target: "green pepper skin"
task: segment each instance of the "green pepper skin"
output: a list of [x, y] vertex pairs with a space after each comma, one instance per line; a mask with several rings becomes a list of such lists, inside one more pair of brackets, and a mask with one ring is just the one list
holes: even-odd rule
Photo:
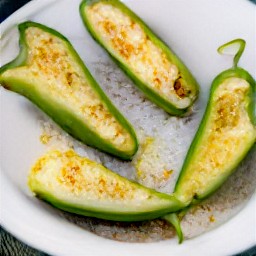
[[[20, 52], [16, 59], [0, 68], [0, 84], [7, 89], [18, 93], [26, 97], [51, 117], [54, 121], [75, 138], [90, 146], [94, 147], [125, 160], [130, 160], [136, 152], [138, 148], [138, 142], [133, 128], [111, 102], [92, 76], [77, 53], [72, 46], [68, 39], [56, 31], [41, 24], [33, 22], [25, 22], [19, 25], [20, 39]], [[82, 69], [86, 78], [88, 83], [115, 119], [124, 129], [128, 133], [131, 138], [132, 144], [129, 150], [126, 151], [118, 149], [112, 142], [106, 141], [102, 138], [100, 134], [95, 131], [80, 118], [76, 115], [68, 108], [54, 99], [50, 99], [45, 93], [41, 93], [37, 87], [22, 79], [13, 77], [9, 78], [5, 78], [4, 75], [5, 71], [19, 67], [26, 66], [28, 53], [28, 45], [26, 41], [25, 34], [26, 29], [32, 27], [38, 28], [60, 39], [68, 50], [68, 52], [74, 59]]]
[[169, 213], [178, 211], [186, 206], [178, 200], [172, 195], [167, 195], [148, 188], [127, 179], [107, 169], [103, 166], [88, 159], [79, 156], [73, 151], [62, 152], [58, 151], [51, 151], [37, 160], [32, 168], [28, 180], [28, 185], [32, 192], [39, 198], [46, 201], [56, 207], [65, 211], [82, 215], [117, 221], [138, 221], [154, 219]]
[[[189, 149], [185, 160], [179, 177], [175, 187], [174, 194], [181, 200], [184, 191], [182, 187], [186, 181], [185, 175], [188, 175], [187, 170], [190, 165], [192, 159], [196, 158], [196, 150], [201, 144], [201, 139], [203, 134], [206, 133], [206, 126], [210, 115], [213, 108], [214, 108], [212, 100], [214, 96], [215, 92], [219, 85], [223, 83], [226, 79], [231, 78], [239, 78], [249, 82], [250, 88], [246, 96], [247, 100], [247, 113], [252, 125], [256, 124], [255, 108], [256, 104], [255, 99], [255, 91], [256, 85], [254, 80], [252, 76], [245, 70], [239, 67], [235, 67], [225, 71], [219, 74], [213, 81], [210, 93], [210, 97], [208, 102], [207, 107], [197, 132]], [[253, 146], [256, 140], [256, 128], [255, 131], [255, 136], [251, 140], [246, 146], [245, 151], [237, 153], [236, 161], [231, 164], [227, 163], [228, 166], [223, 173], [219, 174], [217, 179], [211, 184], [206, 184], [203, 190], [200, 194], [191, 194], [189, 200], [191, 202], [195, 204], [211, 195], [213, 193], [218, 189], [233, 172], [249, 151]], [[189, 179], [193, 180], [193, 174]]]
[[[121, 2], [117, 0], [83, 0], [80, 6], [80, 14], [85, 26], [94, 39], [104, 48], [118, 65], [133, 81], [141, 91], [143, 91], [147, 98], [163, 109], [168, 113], [172, 115], [181, 116], [185, 114], [190, 108], [194, 102], [197, 98], [199, 93], [199, 87], [196, 81], [190, 72], [187, 68], [183, 63], [175, 54], [159, 37], [155, 35], [149, 27], [133, 12]], [[144, 82], [129, 68], [128, 64], [123, 61], [116, 56], [110, 49], [108, 49], [104, 42], [100, 37], [95, 31], [86, 14], [86, 8], [91, 5], [97, 4], [98, 2], [106, 3], [115, 7], [119, 9], [130, 17], [132, 18], [132, 20], [139, 24], [150, 39], [156, 46], [163, 50], [167, 57], [169, 61], [178, 67], [180, 73], [182, 78], [187, 84], [190, 91], [188, 97], [190, 100], [190, 104], [184, 108], [179, 106], [170, 100], [168, 100], [151, 88]]]
[[174, 213], [166, 215], [163, 217], [161, 217], [169, 223], [172, 224], [176, 231], [176, 233], [178, 237], [179, 244], [181, 244], [183, 242], [184, 238], [183, 232], [181, 226], [181, 219], [180, 221], [179, 217], [177, 213]]
[[[159, 193], [159, 201], [164, 199], [169, 201], [169, 205], [166, 205], [166, 207], [160, 207], [153, 210], [148, 210], [148, 206], [145, 202], [145, 210], [141, 211], [131, 211], [123, 212], [122, 210], [118, 209], [111, 208], [111, 204], [107, 210], [94, 208], [89, 206], [85, 207], [81, 207], [81, 205], [71, 204], [57, 198], [50, 194], [43, 192], [39, 192], [35, 191], [38, 198], [43, 200], [55, 207], [64, 211], [84, 216], [114, 221], [131, 222], [151, 220], [159, 218], [167, 214], [167, 217], [171, 212], [175, 212], [183, 208], [185, 206], [180, 201], [173, 196], [165, 197], [167, 195]], [[152, 190], [152, 194], [155, 194], [156, 192]], [[182, 239], [179, 241], [182, 242]]]

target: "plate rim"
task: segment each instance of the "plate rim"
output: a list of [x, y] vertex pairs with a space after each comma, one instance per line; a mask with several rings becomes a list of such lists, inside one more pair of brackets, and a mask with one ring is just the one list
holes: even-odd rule
[[[212, 236], [219, 236], [226, 229], [230, 229], [230, 227], [235, 226], [240, 223], [240, 219], [247, 220], [242, 222], [243, 226], [239, 225], [244, 231], [251, 227], [250, 215], [251, 210], [256, 207], [256, 193], [254, 192], [251, 199], [246, 204], [241, 211], [236, 214], [231, 220], [222, 224], [221, 229], [218, 227], [206, 233], [192, 239], [186, 240], [184, 244], [179, 247], [177, 245], [176, 239], [158, 242], [150, 243], [123, 243], [103, 238], [84, 230], [83, 232], [87, 233], [87, 237], [91, 237], [95, 241], [99, 242], [103, 245], [109, 246], [112, 250], [110, 256], [115, 251], [114, 247], [121, 248], [118, 246], [112, 246], [122, 244], [122, 248], [115, 252], [129, 255], [132, 251], [133, 253], [142, 252], [145, 245], [149, 248], [151, 248], [153, 253], [155, 249], [161, 246], [167, 250], [172, 249], [171, 244], [176, 252], [180, 255], [185, 252], [184, 248], [194, 244], [193, 243], [199, 244], [204, 243], [208, 240], [210, 240]], [[17, 201], [19, 198], [19, 191], [6, 176], [1, 170], [1, 205], [4, 206], [2, 211], [0, 211], [0, 221], [3, 228], [28, 245], [48, 253], [56, 255], [68, 255], [63, 251], [59, 251], [59, 247], [56, 243], [51, 245], [51, 248], [44, 246], [53, 240], [48, 237], [43, 237], [47, 240], [48, 239], [47, 243], [39, 241], [31, 234], [24, 233], [24, 230], [18, 230], [14, 224], [12, 214], [8, 213], [13, 210], [7, 202], [9, 202], [8, 198], [3, 197], [3, 192], [13, 196], [14, 200], [12, 201]], [[42, 1], [38, 0], [32, 0], [21, 8], [15, 12], [0, 24], [1, 31], [1, 35], [14, 26], [25, 16], [35, 13], [41, 9], [61, 0], [46, 0]], [[253, 239], [245, 241], [239, 245], [236, 243], [232, 250], [227, 252], [227, 248], [224, 253], [238, 253], [249, 248], [256, 245], [256, 237]], [[96, 255], [108, 255], [106, 251], [102, 248], [103, 250]], [[228, 240], [223, 241], [221, 245], [229, 244]], [[219, 242], [213, 246], [220, 246]], [[256, 222], [255, 217], [254, 216], [254, 227]], [[223, 252], [219, 251], [220, 254], [224, 256]], [[123, 251], [124, 247], [126, 248], [126, 252]], [[27, 228], [25, 224], [25, 230], [29, 230]], [[206, 252], [209, 251], [209, 247], [208, 247]], [[142, 255], [140, 254], [132, 254], [135, 255]]]

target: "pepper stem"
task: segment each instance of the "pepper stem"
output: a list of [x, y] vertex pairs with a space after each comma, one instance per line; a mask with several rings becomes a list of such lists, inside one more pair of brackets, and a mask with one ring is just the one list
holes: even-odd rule
[[184, 238], [183, 235], [182, 229], [180, 224], [180, 220], [177, 214], [176, 213], [172, 213], [167, 215], [166, 215], [163, 217], [162, 218], [166, 220], [168, 222], [172, 224], [175, 229], [179, 240], [179, 244], [181, 244], [182, 243]]
[[233, 68], [236, 68], [240, 58], [243, 53], [244, 49], [245, 49], [246, 41], [242, 39], [235, 39], [220, 46], [217, 50], [220, 54], [233, 55], [234, 55], [233, 62]]

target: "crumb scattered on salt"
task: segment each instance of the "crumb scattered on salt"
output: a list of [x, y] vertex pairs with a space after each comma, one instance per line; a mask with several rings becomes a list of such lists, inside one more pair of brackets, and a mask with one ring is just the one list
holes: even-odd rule
[[172, 180], [170, 180], [171, 175], [174, 171], [172, 170], [173, 164], [166, 161], [168, 152], [168, 147], [162, 139], [154, 138], [150, 137], [146, 137], [146, 139], [142, 142], [139, 150], [135, 157], [134, 157], [132, 162], [135, 168], [136, 172], [136, 180], [140, 183], [146, 186], [165, 192], [165, 190], [160, 188], [166, 188], [166, 193], [170, 193], [171, 188], [174, 187], [174, 183], [175, 177], [174, 179], [172, 175]]

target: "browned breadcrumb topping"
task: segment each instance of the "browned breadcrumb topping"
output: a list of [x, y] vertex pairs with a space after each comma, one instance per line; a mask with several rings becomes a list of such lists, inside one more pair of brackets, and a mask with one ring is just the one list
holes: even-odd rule
[[95, 25], [95, 29], [99, 31], [105, 43], [113, 49], [114, 54], [117, 54], [135, 73], [151, 87], [167, 97], [172, 97], [169, 95], [174, 95], [180, 99], [182, 99], [189, 96], [190, 92], [188, 90], [186, 85], [182, 79], [178, 79], [181, 75], [178, 70], [177, 66], [172, 63], [164, 51], [153, 42], [143, 29], [142, 26], [126, 14], [121, 12], [119, 9], [105, 3], [96, 3], [86, 8], [92, 23]]
[[[129, 199], [133, 198], [133, 192], [134, 188], [125, 186], [124, 182], [120, 180], [114, 179], [109, 179], [103, 174], [105, 173], [96, 172], [96, 164], [88, 159], [83, 159], [75, 155], [74, 155], [72, 151], [64, 153], [68, 159], [65, 163], [61, 170], [60, 176], [58, 178], [59, 182], [63, 184], [70, 189], [71, 193], [77, 193], [93, 191], [97, 194], [99, 199], [104, 197], [111, 198], [116, 200], [121, 199]], [[86, 177], [84, 172], [82, 170], [86, 169], [94, 173], [90, 177]]]
[[211, 104], [214, 106], [210, 118], [211, 122], [207, 124], [206, 131], [203, 135], [203, 141], [197, 151], [197, 155], [190, 166], [193, 166], [193, 170], [187, 170], [187, 174], [182, 184], [185, 184], [183, 189], [185, 197], [190, 197], [194, 195], [202, 193], [216, 178], [226, 169], [228, 165], [234, 161], [234, 152], [239, 151], [243, 151], [246, 146], [245, 141], [256, 137], [255, 129], [251, 122], [246, 110], [247, 104], [245, 98], [249, 88], [249, 84], [245, 80], [236, 78], [229, 78], [219, 85]]
[[224, 132], [223, 131], [223, 129], [228, 129], [235, 128], [239, 123], [240, 118], [242, 114], [241, 110], [237, 106], [242, 106], [243, 102], [244, 94], [244, 90], [238, 89], [231, 94], [221, 96], [217, 101], [217, 114], [215, 120], [214, 119], [215, 125], [214, 130], [218, 133]]
[[[95, 91], [89, 83], [81, 67], [73, 55], [69, 53], [69, 45], [63, 40], [39, 28], [34, 27], [30, 27], [25, 30], [26, 40], [28, 47], [28, 57], [26, 65], [6, 71], [4, 75], [10, 76], [14, 73], [16, 77], [20, 77], [32, 85], [39, 84], [41, 93], [49, 98], [53, 97], [55, 101], [65, 107], [79, 117], [84, 120], [87, 125], [104, 139], [120, 149], [121, 150], [126, 150], [130, 147], [134, 147], [132, 139], [129, 133], [112, 114], [105, 103], [101, 101], [101, 96]], [[47, 143], [45, 136], [41, 143]]]
[[103, 199], [112, 200], [131, 200], [136, 199], [135, 194], [140, 197], [141, 196], [146, 199], [153, 198], [147, 192], [139, 191], [135, 184], [127, 182], [115, 174], [107, 170], [102, 166], [86, 158], [79, 157], [75, 152], [71, 150], [63, 153], [57, 150], [54, 150], [39, 159], [33, 167], [32, 170], [32, 175], [43, 175], [45, 180], [49, 176], [50, 179], [47, 181], [47, 185], [55, 187], [61, 185], [63, 191], [71, 193], [74, 195], [80, 195], [86, 194], [86, 198], [93, 198], [99, 200]]
[[176, 80], [174, 84], [174, 89], [177, 95], [181, 98], [182, 98], [186, 97], [188, 92], [186, 92], [186, 91], [182, 84], [182, 80], [180, 78]]

